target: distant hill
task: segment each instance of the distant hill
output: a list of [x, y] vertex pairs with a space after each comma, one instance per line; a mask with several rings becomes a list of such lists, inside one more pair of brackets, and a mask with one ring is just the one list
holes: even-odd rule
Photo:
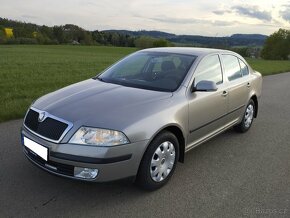
[[264, 43], [267, 37], [266, 35], [258, 34], [235, 34], [231, 36], [227, 37], [214, 37], [195, 35], [177, 35], [170, 33], [158, 31], [149, 31], [143, 30], [139, 31], [119, 30], [106, 30], [102, 32], [116, 33], [128, 35], [135, 37], [144, 36], [148, 36], [156, 38], [164, 38], [174, 43], [179, 44], [201, 46], [221, 47], [244, 46], [263, 46]]
[[121, 34], [128, 35], [136, 37], [143, 36], [148, 36], [156, 38], [167, 38], [174, 37], [177, 35], [169, 33], [160, 31], [152, 31], [142, 30], [138, 31], [120, 30], [105, 30], [102, 32], [112, 32]]
[[264, 40], [268, 37], [266, 35], [258, 34], [234, 34], [230, 37], [238, 39], [240, 38], [249, 39], [259, 39]]

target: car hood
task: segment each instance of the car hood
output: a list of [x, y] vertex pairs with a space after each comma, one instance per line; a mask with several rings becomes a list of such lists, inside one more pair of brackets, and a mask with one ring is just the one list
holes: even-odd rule
[[104, 128], [117, 129], [121, 130], [133, 123], [138, 121], [152, 112], [153, 113], [159, 110], [158, 106], [160, 102], [171, 97], [172, 93], [147, 90], [127, 87], [91, 79], [85, 81], [74, 84], [44, 96], [35, 101], [33, 107], [47, 112], [53, 115], [71, 122], [76, 126], [80, 126], [84, 125]]

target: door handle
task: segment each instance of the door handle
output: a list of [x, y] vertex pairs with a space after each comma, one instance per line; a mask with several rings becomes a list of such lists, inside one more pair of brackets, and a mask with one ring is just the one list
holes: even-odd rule
[[247, 85], [248, 88], [252, 87], [251, 86], [250, 82], [248, 82]]
[[228, 91], [224, 90], [222, 93], [222, 97], [223, 95], [224, 97], [228, 95]]

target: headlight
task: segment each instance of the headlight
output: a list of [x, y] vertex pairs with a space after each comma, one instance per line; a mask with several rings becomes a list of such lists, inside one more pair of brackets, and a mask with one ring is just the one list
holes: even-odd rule
[[109, 146], [120, 145], [129, 143], [129, 141], [125, 135], [121, 132], [113, 130], [101, 129], [97, 128], [85, 127], [81, 127], [73, 136], [68, 143], [77, 144], [93, 145], [98, 146]]

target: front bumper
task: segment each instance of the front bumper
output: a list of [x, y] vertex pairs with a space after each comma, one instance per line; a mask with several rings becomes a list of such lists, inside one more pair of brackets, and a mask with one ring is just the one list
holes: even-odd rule
[[[48, 148], [48, 161], [44, 160], [30, 151], [27, 147], [23, 146], [24, 153], [29, 160], [41, 168], [53, 174], [73, 179], [97, 182], [104, 182], [118, 180], [129, 177], [136, 176], [143, 154], [147, 146], [148, 140], [112, 147], [99, 147], [61, 143], [53, 143], [45, 140], [33, 134], [23, 127], [20, 133], [24, 136], [35, 142]], [[85, 179], [74, 177], [74, 167], [81, 167], [98, 169], [98, 176], [94, 179]]]

